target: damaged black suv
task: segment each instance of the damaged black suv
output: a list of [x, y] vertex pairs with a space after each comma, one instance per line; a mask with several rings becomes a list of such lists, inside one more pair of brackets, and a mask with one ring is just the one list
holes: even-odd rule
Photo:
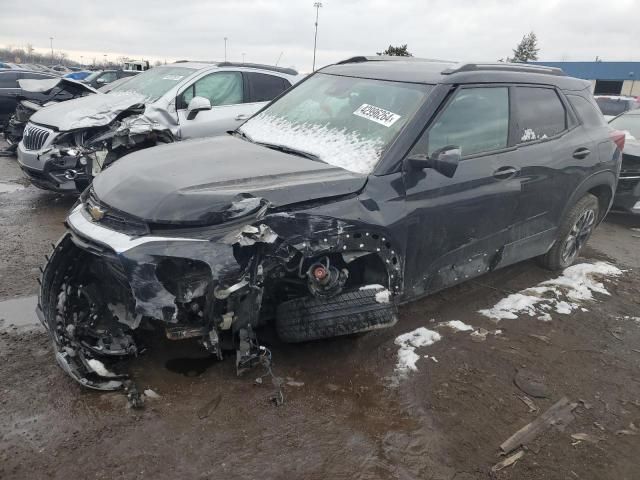
[[139, 341], [149, 327], [160, 328], [169, 339], [196, 338], [214, 356], [234, 348], [239, 371], [256, 363], [264, 352], [256, 338], [256, 329], [272, 320], [282, 341], [300, 342], [388, 327], [396, 323], [396, 306], [501, 267], [533, 257], [552, 270], [569, 266], [611, 205], [619, 171], [624, 134], [610, 130], [592, 99], [589, 82], [567, 77], [558, 69], [518, 64], [458, 64], [410, 59], [356, 57], [321, 69], [261, 110], [241, 127], [223, 137], [165, 145], [133, 153], [98, 176], [67, 218], [69, 230], [58, 242], [44, 270], [37, 312], [53, 338], [58, 362], [74, 378], [92, 389], [116, 389], [124, 385], [119, 359], [139, 352]]

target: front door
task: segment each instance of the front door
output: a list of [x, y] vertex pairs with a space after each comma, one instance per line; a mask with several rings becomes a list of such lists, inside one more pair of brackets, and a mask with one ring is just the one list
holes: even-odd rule
[[520, 173], [516, 165], [516, 152], [510, 139], [510, 113], [509, 88], [505, 86], [465, 86], [459, 88], [450, 95], [446, 105], [423, 134], [410, 153], [432, 155], [437, 149], [451, 144], [461, 148], [462, 158], [453, 177], [449, 178], [431, 168], [420, 171], [405, 169], [404, 178], [409, 222], [405, 291], [409, 297], [419, 296], [462, 281], [490, 270], [499, 262], [505, 245], [510, 241], [512, 225], [520, 196]]
[[[219, 135], [229, 130], [233, 130], [262, 107], [265, 103], [245, 103], [245, 96], [242, 73], [231, 71], [220, 71], [205, 76], [197, 80], [183, 91], [177, 98], [178, 116], [181, 139], [195, 138]], [[198, 112], [194, 119], [187, 119], [187, 108], [191, 99], [197, 96], [207, 98], [212, 105], [212, 109]]]

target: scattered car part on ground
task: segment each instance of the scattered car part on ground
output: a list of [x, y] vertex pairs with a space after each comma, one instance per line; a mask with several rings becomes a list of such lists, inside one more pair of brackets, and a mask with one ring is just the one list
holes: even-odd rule
[[36, 187], [63, 193], [79, 193], [89, 185], [95, 176], [127, 153], [163, 143], [192, 138], [218, 135], [235, 128], [298, 80], [297, 73], [290, 69], [248, 64], [184, 62], [154, 68], [131, 77], [104, 95], [93, 95], [44, 108], [33, 115], [25, 129], [25, 138], [18, 146], [18, 158], [21, 168]]
[[630, 110], [616, 117], [609, 122], [609, 125], [618, 130], [625, 132], [625, 139], [620, 176], [614, 200], [613, 208], [637, 214], [640, 214], [640, 110]]
[[38, 80], [23, 79], [18, 81], [21, 91], [16, 98], [18, 102], [15, 113], [11, 117], [4, 131], [4, 136], [11, 151], [15, 151], [22, 138], [25, 127], [32, 114], [44, 107], [64, 101], [96, 93], [98, 92], [89, 86], [71, 79], [59, 77], [50, 79]]
[[[171, 340], [194, 338], [212, 355], [222, 360], [224, 351], [235, 350], [238, 373], [260, 363], [265, 355], [255, 331], [272, 320], [285, 341], [305, 341], [386, 328], [396, 323], [396, 306], [519, 261], [538, 256], [546, 268], [557, 269], [571, 265], [594, 228], [610, 209], [621, 160], [622, 133], [613, 133], [594, 104], [588, 82], [567, 77], [558, 69], [515, 64], [456, 64], [417, 60], [357, 57], [318, 70], [230, 134], [139, 151], [99, 175], [67, 218], [68, 231], [55, 246], [42, 275], [38, 314], [52, 337], [61, 367], [81, 384], [98, 389], [123, 388], [123, 358], [137, 354], [146, 327], [159, 329]], [[87, 122], [68, 115], [60, 130], [72, 130], [75, 122]]]

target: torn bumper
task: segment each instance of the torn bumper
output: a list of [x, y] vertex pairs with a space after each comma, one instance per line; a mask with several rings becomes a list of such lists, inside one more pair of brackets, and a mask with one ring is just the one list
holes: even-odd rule
[[640, 175], [635, 175], [633, 176], [622, 176], [620, 177], [613, 203], [613, 209], [625, 211], [636, 214], [640, 214]]

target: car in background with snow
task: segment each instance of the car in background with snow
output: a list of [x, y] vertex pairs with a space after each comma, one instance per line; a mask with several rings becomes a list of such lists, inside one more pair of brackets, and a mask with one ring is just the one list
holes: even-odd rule
[[22, 94], [22, 90], [18, 82], [24, 79], [40, 80], [45, 79], [55, 79], [61, 77], [57, 72], [50, 73], [21, 68], [4, 69], [0, 70], [0, 130], [4, 131], [11, 117], [14, 113], [18, 104], [18, 97]]
[[626, 136], [622, 158], [622, 164], [617, 188], [613, 204], [614, 209], [636, 214], [640, 214], [640, 110], [630, 110], [610, 120], [609, 125], [615, 129], [624, 132]]
[[105, 94], [92, 95], [43, 108], [34, 114], [25, 128], [23, 140], [18, 147], [18, 160], [21, 168], [35, 186], [62, 193], [79, 193], [89, 185], [94, 177], [121, 157], [133, 151], [179, 140], [218, 135], [235, 128], [298, 80], [298, 74], [294, 70], [263, 65], [222, 63], [180, 62], [137, 73]]
[[640, 107], [640, 102], [637, 97], [605, 95], [596, 95], [594, 98], [599, 108], [607, 121], [610, 120], [616, 116], [628, 111], [636, 109]]
[[[233, 132], [217, 137], [181, 142], [135, 152], [99, 175], [66, 219], [68, 230], [56, 245], [43, 272], [37, 313], [50, 333], [61, 367], [81, 384], [99, 389], [123, 388], [122, 358], [136, 353], [136, 339], [155, 328], [171, 340], [195, 339], [212, 355], [222, 359], [223, 350], [235, 349], [238, 373], [265, 360], [269, 353], [258, 341], [258, 329], [271, 321], [283, 342], [302, 342], [390, 327], [397, 322], [396, 306], [534, 256], [547, 268], [560, 269], [570, 266], [610, 207], [620, 166], [624, 134], [610, 130], [591, 95], [589, 82], [565, 76], [559, 69], [521, 64], [459, 64], [393, 57], [357, 57], [320, 69], [271, 102]], [[199, 92], [198, 82], [184, 90], [178, 107], [193, 104]]]

